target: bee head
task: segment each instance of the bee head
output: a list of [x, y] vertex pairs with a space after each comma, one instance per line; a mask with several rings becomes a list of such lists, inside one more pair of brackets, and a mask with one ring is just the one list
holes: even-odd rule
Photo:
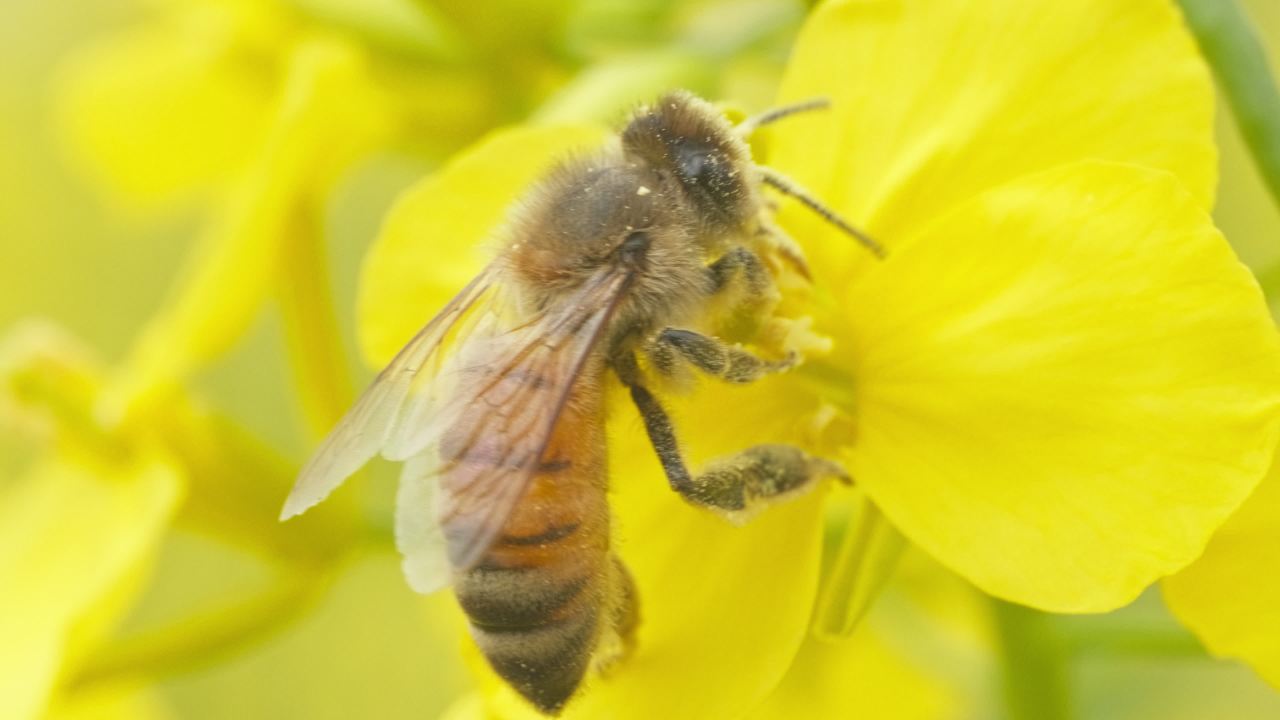
[[680, 91], [665, 95], [654, 104], [638, 113], [622, 132], [622, 146], [628, 155], [644, 163], [678, 187], [692, 205], [702, 223], [714, 233], [738, 229], [752, 217], [758, 205], [750, 175], [752, 164], [747, 147], [734, 133], [725, 118], [708, 103], [686, 92]]

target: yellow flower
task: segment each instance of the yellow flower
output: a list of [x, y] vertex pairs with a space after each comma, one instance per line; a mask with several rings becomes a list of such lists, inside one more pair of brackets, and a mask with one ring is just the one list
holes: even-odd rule
[[[1280, 577], [1280, 464], [1273, 463], [1270, 472], [1245, 503], [1215, 535], [1204, 554], [1188, 568], [1164, 581], [1162, 588], [1167, 604], [1176, 616], [1199, 637], [1211, 653], [1244, 661], [1271, 685], [1280, 688], [1280, 585], [1275, 578]], [[1262, 271], [1262, 277], [1274, 278], [1277, 253], [1275, 240], [1280, 230], [1280, 215], [1251, 166], [1251, 161], [1232, 129], [1224, 131], [1224, 178], [1234, 181], [1226, 187], [1217, 213], [1232, 242]], [[1264, 31], [1272, 49], [1280, 46], [1280, 8], [1273, 4], [1252, 3], [1258, 28]], [[1272, 68], [1280, 72], [1280, 63], [1273, 54]], [[1274, 284], [1268, 283], [1274, 307]]]
[[[799, 120], [791, 133], [779, 130], [769, 160], [857, 219], [891, 247], [888, 262], [871, 263], [807, 217], [784, 211], [783, 219], [808, 248], [834, 303], [821, 324], [837, 341], [829, 364], [851, 379], [857, 436], [845, 456], [860, 485], [908, 538], [992, 595], [1055, 611], [1100, 611], [1123, 605], [1150, 582], [1187, 564], [1264, 473], [1277, 437], [1277, 345], [1256, 286], [1206, 217], [1215, 184], [1209, 79], [1173, 7], [1152, 2], [921, 4], [834, 3], [816, 13], [800, 39], [781, 93], [784, 101], [822, 92], [833, 96], [834, 117]], [[837, 67], [859, 81], [831, 85], [822, 69]]]
[[821, 718], [844, 713], [895, 720], [939, 720], [966, 717], [960, 709], [964, 705], [956, 692], [885, 644], [869, 627], [863, 626], [854, 636], [841, 643], [831, 643], [810, 637], [800, 648], [788, 672], [769, 696], [758, 706], [745, 716], [746, 720], [786, 720], [790, 718]]
[[[235, 344], [274, 292], [281, 292], [287, 310], [292, 308], [289, 292], [309, 290], [319, 295], [299, 304], [298, 313], [320, 310], [328, 291], [322, 278], [315, 278], [314, 258], [322, 252], [321, 210], [327, 190], [339, 171], [375, 143], [384, 127], [376, 92], [370, 92], [367, 71], [357, 51], [342, 40], [316, 39], [299, 44], [288, 59], [285, 84], [273, 110], [268, 137], [218, 213], [212, 217], [172, 298], [150, 321], [137, 340], [126, 368], [128, 375], [119, 381], [120, 404], [132, 402], [152, 391], [167, 390]], [[290, 313], [291, 327], [305, 324], [306, 318]]]
[[1174, 614], [1203, 641], [1214, 655], [1243, 659], [1273, 686], [1280, 687], [1280, 585], [1276, 578], [1280, 563], [1280, 467], [1278, 463], [1239, 510], [1216, 534], [1202, 557], [1186, 569], [1163, 582], [1164, 596]]
[[[339, 42], [371, 66], [363, 89], [335, 111], [334, 123], [356, 111], [372, 115], [404, 134], [414, 133], [413, 147], [438, 154], [473, 136], [492, 112], [493, 101], [475, 81], [474, 72], [450, 70], [443, 65], [452, 51], [440, 28], [407, 1], [385, 0], [353, 8], [321, 0], [293, 3], [270, 0], [172, 0], [140, 3], [137, 22], [122, 31], [101, 38], [74, 53], [63, 67], [56, 89], [59, 130], [73, 156], [103, 190], [127, 206], [151, 208], [191, 197], [218, 200], [225, 187], [243, 181], [244, 168], [271, 151], [271, 136], [279, 132], [274, 109], [294, 89], [294, 57], [302, 45]], [[316, 158], [330, 164], [317, 183], [352, 160], [332, 146]]]
[[[12, 589], [4, 596], [5, 648], [1, 653], [3, 717], [69, 716], [99, 705], [137, 713], [149, 706], [145, 689], [115, 681], [118, 674], [199, 654], [255, 634], [253, 628], [303, 609], [328, 577], [316, 569], [351, 547], [347, 506], [327, 510], [310, 532], [284, 534], [268, 508], [291, 469], [190, 400], [180, 382], [237, 342], [270, 294], [283, 284], [310, 295], [292, 317], [306, 320], [325, 308], [312, 280], [318, 203], [339, 173], [386, 131], [385, 115], [358, 50], [340, 38], [310, 36], [282, 46], [279, 90], [254, 96], [243, 66], [221, 62], [231, 40], [218, 32], [263, 33], [271, 24], [209, 22], [225, 9], [194, 2], [183, 24], [149, 32], [140, 44], [121, 43], [96, 69], [106, 71], [107, 88], [76, 116], [92, 132], [91, 149], [124, 151], [104, 159], [126, 191], [172, 192], [199, 183], [229, 182], [234, 188], [209, 227], [177, 298], [156, 313], [124, 364], [108, 374], [46, 331], [16, 333], [6, 378], [22, 419], [52, 415], [42, 423], [58, 440], [0, 500], [5, 522], [0, 545], [0, 585]], [[282, 580], [260, 596], [208, 618], [183, 618], [183, 624], [119, 638], [114, 628], [144, 586], [150, 559], [174, 519], [256, 551], [278, 566]], [[332, 406], [341, 403], [341, 383], [328, 382], [315, 394]], [[193, 33], [208, 33], [209, 44], [174, 42]], [[111, 81], [138, 84], [137, 92], [118, 93]], [[254, 123], [241, 123], [236, 108], [252, 108]], [[338, 409], [319, 407], [314, 414], [330, 420]], [[234, 8], [260, 20], [251, 2]], [[195, 125], [183, 110], [202, 116]], [[163, 55], [177, 48], [176, 63]]]
[[347, 400], [340, 344], [332, 324], [324, 246], [325, 208], [336, 182], [357, 162], [377, 150], [411, 145], [415, 152], [429, 157], [468, 139], [486, 125], [495, 103], [474, 80], [475, 72], [443, 69], [449, 43], [423, 13], [397, 0], [363, 5], [358, 10], [319, 1], [298, 4], [239, 0], [178, 0], [147, 5], [138, 24], [81, 51], [68, 62], [58, 88], [60, 126], [74, 156], [101, 184], [129, 203], [149, 207], [194, 195], [208, 204], [208, 213], [187, 268], [170, 299], [145, 327], [103, 410], [109, 416], [127, 416], [128, 406], [169, 390], [236, 343], [274, 294], [283, 310], [308, 420], [319, 430], [338, 416]]
[[[908, 539], [989, 594], [1047, 610], [1092, 613], [1123, 606], [1150, 583], [1189, 564], [1265, 473], [1280, 432], [1280, 347], [1260, 292], [1208, 218], [1215, 183], [1211, 90], [1206, 72], [1173, 7], [1161, 0], [1057, 2], [1014, 0], [949, 3], [848, 1], [826, 3], [809, 18], [788, 66], [779, 101], [829, 96], [833, 111], [779, 123], [763, 157], [888, 245], [888, 260], [877, 260], [804, 211], [785, 206], [779, 220], [804, 247], [816, 274], [813, 293], [790, 292], [781, 312], [829, 338], [831, 350], [795, 371], [742, 388], [707, 384], [671, 404], [694, 463], [762, 441], [797, 443], [843, 460], [864, 492]], [[613, 403], [613, 487], [619, 550], [637, 577], [643, 617], [634, 656], [588, 686], [566, 709], [565, 717], [739, 717], [760, 705], [786, 673], [804, 642], [818, 579], [823, 494], [815, 493], [770, 510], [744, 528], [730, 527], [672, 496], [625, 403]], [[526, 127], [496, 134], [403, 196], [366, 263], [359, 308], [364, 351], [373, 365], [382, 365], [483, 262], [477, 246], [521, 188], [564, 151], [597, 141], [596, 130]], [[488, 711], [503, 718], [529, 713], [475, 662], [490, 693]]]
[[0, 587], [0, 632], [6, 639], [0, 655], [0, 717], [27, 718], [42, 715], [57, 685], [83, 664], [90, 651], [101, 643], [131, 604], [180, 498], [183, 475], [169, 455], [152, 443], [128, 442], [92, 426], [89, 408], [100, 382], [81, 350], [60, 334], [32, 324], [15, 332], [1, 351], [3, 394], [18, 411], [36, 416], [51, 412], [40, 424], [52, 437], [53, 451], [40, 458], [0, 495]]
[[[18, 326], [0, 348], [0, 417], [42, 440], [25, 472], [0, 492], [0, 624], [6, 643], [0, 649], [0, 716], [9, 719], [75, 717], [78, 712], [116, 708], [122, 716], [149, 711], [153, 704], [145, 683], [153, 675], [180, 668], [181, 664], [250, 640], [306, 609], [326, 586], [337, 557], [353, 550], [355, 525], [350, 506], [338, 502], [286, 531], [275, 520], [274, 499], [284, 492], [295, 470], [185, 393], [171, 393], [111, 423], [95, 411], [110, 387], [108, 376], [74, 341], [52, 326], [32, 323]], [[261, 592], [163, 625], [118, 633], [118, 625], [148, 585], [152, 558], [175, 523], [253, 552], [268, 564], [278, 577]]]

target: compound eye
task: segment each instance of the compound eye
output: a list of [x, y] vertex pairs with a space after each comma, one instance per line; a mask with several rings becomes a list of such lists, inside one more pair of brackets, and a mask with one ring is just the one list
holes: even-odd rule
[[618, 255], [623, 265], [633, 268], [639, 268], [643, 263], [650, 244], [650, 238], [647, 232], [641, 231], [634, 231], [627, 236], [618, 248]]
[[710, 159], [707, 154], [700, 152], [688, 152], [682, 154], [680, 165], [681, 173], [686, 180], [695, 183], [700, 179], [703, 174]]

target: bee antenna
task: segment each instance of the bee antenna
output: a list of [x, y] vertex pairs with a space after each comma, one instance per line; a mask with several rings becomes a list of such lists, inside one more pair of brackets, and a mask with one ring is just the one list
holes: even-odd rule
[[814, 197], [805, 189], [774, 169], [762, 166], [756, 166], [763, 183], [786, 195], [794, 198], [832, 225], [856, 240], [881, 259], [887, 256], [885, 248], [876, 240], [846, 221], [820, 201]]
[[817, 110], [827, 109], [831, 106], [828, 98], [818, 97], [807, 100], [774, 108], [750, 117], [738, 124], [735, 129], [739, 136], [744, 138], [748, 137], [761, 127], [795, 114]]

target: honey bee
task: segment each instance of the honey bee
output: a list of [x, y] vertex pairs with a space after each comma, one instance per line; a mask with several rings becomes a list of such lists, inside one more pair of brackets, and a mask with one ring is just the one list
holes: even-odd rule
[[704, 313], [711, 299], [737, 288], [744, 304], [772, 289], [773, 278], [761, 255], [781, 257], [807, 276], [802, 254], [771, 220], [772, 206], [761, 195], [766, 185], [793, 197], [880, 255], [881, 248], [782, 175], [753, 162], [745, 139], [754, 129], [797, 112], [825, 107], [821, 100], [779, 108], [733, 126], [710, 104], [686, 92], [674, 92], [639, 110], [607, 148], [564, 162], [535, 185], [509, 220], [497, 257], [403, 348], [343, 418], [302, 471], [280, 517], [285, 520], [315, 505], [376, 454], [404, 463], [397, 498], [396, 537], [409, 585], [424, 594], [452, 583], [476, 643], [497, 674], [544, 713], [557, 714], [578, 688], [593, 658], [628, 647], [639, 617], [635, 587], [623, 564], [610, 550], [603, 391], [610, 373], [627, 388], [673, 489], [694, 504], [735, 518], [826, 476], [846, 478], [840, 466], [786, 445], [758, 445], [692, 474], [683, 461], [672, 423], [648, 385], [646, 373], [667, 374], [688, 366], [727, 381], [743, 383], [793, 366], [796, 356], [768, 360], [707, 335], [679, 328]]

